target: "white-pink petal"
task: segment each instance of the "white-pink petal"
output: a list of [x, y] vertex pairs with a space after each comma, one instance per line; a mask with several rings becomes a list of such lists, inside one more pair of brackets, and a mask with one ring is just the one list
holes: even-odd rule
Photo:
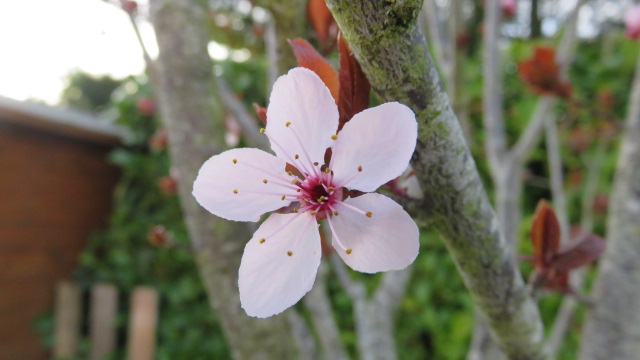
[[267, 121], [266, 132], [271, 142], [271, 147], [279, 157], [295, 165], [302, 171], [306, 167], [307, 171], [312, 172], [312, 163], [318, 162], [317, 168], [324, 163], [324, 157], [326, 150], [334, 142], [331, 136], [336, 134], [338, 123], [338, 109], [329, 90], [315, 73], [305, 68], [294, 68], [284, 75], [277, 79], [273, 87], [267, 111]]
[[317, 220], [307, 212], [298, 214], [272, 214], [257, 230], [245, 248], [239, 272], [239, 288], [241, 305], [248, 315], [263, 318], [278, 314], [298, 302], [312, 288], [321, 258], [321, 248]]
[[226, 151], [209, 159], [203, 164], [193, 185], [193, 194], [199, 204], [215, 215], [229, 220], [240, 221], [258, 221], [262, 214], [289, 205], [296, 193], [289, 181], [292, 179], [285, 172], [286, 162], [268, 153], [257, 149], [245, 148], [239, 148]]
[[373, 108], [367, 109], [357, 114], [343, 127], [333, 147], [333, 151], [331, 168], [334, 173], [334, 183], [341, 184], [349, 188], [367, 192], [373, 191], [385, 183], [399, 176], [407, 167], [415, 148], [417, 136], [417, 123], [413, 111], [404, 105], [396, 102], [389, 102]]
[[[369, 193], [358, 197], [345, 200], [346, 205], [337, 205], [339, 215], [331, 217], [331, 222], [334, 230], [332, 244], [343, 261], [354, 270], [366, 273], [374, 273], [384, 271], [403, 269], [412, 263], [418, 255], [419, 247], [419, 231], [416, 224], [400, 205], [384, 195], [373, 193]], [[350, 208], [356, 207], [366, 213], [371, 212], [373, 216], [369, 217]]]

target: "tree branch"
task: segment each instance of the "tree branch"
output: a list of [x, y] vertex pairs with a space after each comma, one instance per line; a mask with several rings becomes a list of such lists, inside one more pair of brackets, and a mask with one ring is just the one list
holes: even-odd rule
[[207, 8], [202, 0], [151, 0], [151, 17], [155, 30], [160, 51], [156, 65], [157, 81], [152, 82], [159, 100], [160, 111], [169, 134], [170, 152], [173, 165], [180, 174], [179, 195], [190, 237], [192, 241], [198, 267], [212, 306], [216, 311], [230, 348], [232, 356], [237, 359], [295, 358], [299, 351], [289, 343], [281, 340], [294, 337], [286, 315], [263, 319], [249, 318], [240, 308], [236, 274], [238, 270], [243, 249], [243, 243], [237, 239], [250, 239], [245, 223], [227, 222], [212, 215], [199, 206], [191, 194], [192, 184], [201, 165], [207, 158], [223, 149], [225, 128], [220, 112], [221, 108], [214, 92], [211, 60], [207, 52], [208, 36]]
[[528, 295], [512, 255], [500, 234], [496, 219], [457, 120], [439, 83], [438, 75], [429, 56], [424, 38], [415, 23], [422, 1], [414, 0], [383, 2], [368, 0], [329, 0], [328, 5], [374, 89], [386, 101], [401, 101], [415, 111], [419, 123], [418, 140], [412, 163], [425, 194], [424, 209], [418, 220], [428, 221], [441, 233], [476, 304], [486, 317], [503, 351], [514, 359], [543, 359], [542, 340], [542, 326], [536, 305]]
[[246, 109], [243, 104], [233, 93], [224, 79], [219, 76], [216, 80], [218, 92], [223, 103], [227, 110], [233, 114], [242, 128], [247, 142], [250, 146], [259, 148], [265, 150], [270, 148], [266, 137], [260, 134], [256, 120]]
[[638, 259], [640, 255], [640, 228], [637, 223], [640, 218], [640, 141], [640, 66], [640, 55], [637, 62], [625, 127], [610, 203], [607, 230], [607, 247], [598, 267], [599, 272], [594, 285], [594, 305], [588, 315], [585, 327], [580, 351], [581, 359], [589, 360], [596, 359], [634, 359], [640, 352], [640, 270]]
[[[506, 153], [506, 136], [503, 117], [502, 75], [500, 50], [498, 46], [498, 42], [500, 35], [502, 7], [499, 0], [487, 0], [485, 10], [483, 65], [483, 121], [486, 133], [485, 148], [492, 175], [502, 174], [503, 158]], [[494, 177], [494, 181], [500, 181]]]

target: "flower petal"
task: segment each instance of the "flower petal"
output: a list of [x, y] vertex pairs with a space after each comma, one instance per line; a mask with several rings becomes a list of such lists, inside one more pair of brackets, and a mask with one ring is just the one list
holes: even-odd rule
[[280, 313], [297, 302], [312, 288], [321, 257], [321, 246], [318, 225], [314, 217], [307, 213], [298, 214], [273, 214], [263, 223], [246, 246], [243, 255], [239, 272], [239, 285], [241, 305], [248, 315], [262, 318], [267, 317]]
[[415, 148], [417, 136], [417, 124], [413, 111], [404, 105], [396, 102], [390, 102], [363, 111], [355, 115], [343, 128], [334, 144], [331, 167], [334, 173], [334, 183], [341, 184], [349, 188], [367, 192], [373, 191], [385, 183], [399, 176], [407, 167]]
[[295, 165], [302, 171], [311, 172], [312, 163], [316, 162], [320, 165], [324, 163], [324, 157], [326, 150], [333, 143], [332, 136], [336, 133], [338, 125], [338, 110], [330, 91], [316, 74], [306, 68], [293, 68], [289, 73], [278, 78], [273, 87], [267, 112], [267, 121], [266, 132], [271, 142], [271, 147], [279, 157]]
[[[356, 198], [350, 198], [337, 205], [338, 215], [330, 218], [333, 233], [332, 244], [342, 259], [353, 269], [361, 272], [370, 273], [403, 269], [412, 263], [418, 255], [419, 245], [419, 231], [416, 224], [400, 205], [384, 195], [369, 193]], [[354, 210], [353, 207], [360, 209], [366, 213], [371, 212], [371, 218]]]
[[265, 213], [289, 205], [296, 193], [285, 170], [286, 163], [274, 156], [261, 150], [248, 148], [239, 148], [226, 151], [209, 159], [203, 164], [193, 185], [193, 194], [199, 204], [215, 215], [229, 220], [242, 221], [258, 221], [260, 216]]

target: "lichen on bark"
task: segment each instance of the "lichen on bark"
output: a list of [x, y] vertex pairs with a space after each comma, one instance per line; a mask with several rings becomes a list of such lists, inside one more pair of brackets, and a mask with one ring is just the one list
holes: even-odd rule
[[414, 215], [418, 221], [426, 221], [440, 232], [476, 304], [486, 317], [496, 339], [505, 353], [512, 359], [544, 359], [542, 325], [536, 305], [528, 294], [509, 247], [500, 233], [498, 223], [455, 115], [452, 110], [447, 95], [441, 88], [436, 70], [429, 55], [424, 37], [417, 26], [417, 17], [422, 1], [418, 0], [375, 1], [371, 0], [327, 0], [328, 5], [376, 93], [386, 101], [398, 101], [407, 105], [416, 113], [419, 125], [418, 141], [412, 164], [425, 195], [425, 199]]

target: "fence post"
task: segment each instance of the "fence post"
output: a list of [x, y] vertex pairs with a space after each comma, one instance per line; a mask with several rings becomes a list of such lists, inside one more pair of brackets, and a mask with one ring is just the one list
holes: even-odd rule
[[54, 347], [53, 359], [66, 358], [76, 358], [78, 342], [80, 328], [81, 302], [81, 291], [78, 286], [68, 281], [60, 281], [56, 287], [55, 320]]
[[156, 330], [158, 314], [158, 294], [155, 289], [147, 287], [137, 287], [134, 291], [131, 300], [131, 305], [129, 319], [128, 348], [128, 360], [153, 360], [156, 344]]
[[106, 356], [114, 352], [115, 348], [116, 332], [115, 323], [118, 305], [118, 291], [114, 285], [108, 284], [98, 284], [93, 286], [91, 291], [90, 314], [90, 333], [91, 345], [90, 360], [104, 360]]

